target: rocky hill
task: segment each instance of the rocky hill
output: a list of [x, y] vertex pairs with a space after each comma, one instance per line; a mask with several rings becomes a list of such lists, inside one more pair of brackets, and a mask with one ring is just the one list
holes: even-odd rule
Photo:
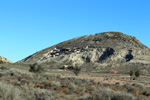
[[92, 35], [88, 35], [68, 40], [53, 46], [40, 51], [18, 62], [19, 63], [31, 64], [36, 63], [42, 64], [46, 65], [50, 67], [59, 67], [65, 65], [72, 65], [76, 63], [83, 65], [88, 65], [92, 64], [92, 66], [101, 66], [107, 64], [124, 64], [135, 63], [150, 64], [149, 59], [150, 61], [150, 52], [149, 48], [144, 45], [138, 40], [135, 37], [123, 34], [124, 33], [116, 32], [103, 32], [105, 33], [100, 33]]
[[0, 56], [0, 63], [5, 63], [3, 62], [9, 63], [13, 63], [6, 58], [1, 56]]

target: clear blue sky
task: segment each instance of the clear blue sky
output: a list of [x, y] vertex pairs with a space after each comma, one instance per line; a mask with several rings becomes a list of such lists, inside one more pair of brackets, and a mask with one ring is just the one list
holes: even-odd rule
[[136, 37], [144, 44], [150, 48], [150, 41], [149, 43], [150, 33], [150, 0], [0, 0], [0, 43], [1, 47], [0, 50], [0, 56], [3, 56], [14, 62], [22, 59], [34, 53], [43, 49], [51, 46], [58, 43], [75, 37], [103, 32], [110, 31], [117, 31], [122, 32], [128, 35], [131, 35]]

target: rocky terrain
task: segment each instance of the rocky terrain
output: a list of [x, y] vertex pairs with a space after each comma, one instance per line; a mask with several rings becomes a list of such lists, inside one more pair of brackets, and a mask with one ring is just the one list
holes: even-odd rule
[[2, 63], [6, 62], [7, 63], [13, 63], [6, 58], [1, 56], [0, 57], [0, 62]]
[[[64, 65], [73, 65], [77, 63], [83, 66], [88, 66], [93, 68], [90, 69], [95, 70], [97, 70], [107, 66], [115, 67], [118, 66], [137, 66], [141, 67], [141, 65], [144, 66], [143, 70], [148, 67], [149, 68], [150, 62], [149, 63], [150, 57], [150, 52], [149, 48], [144, 45], [135, 37], [123, 34], [124, 33], [116, 32], [106, 32], [102, 33], [98, 33], [93, 35], [88, 35], [68, 40], [53, 46], [40, 51], [16, 63], [32, 64], [35, 63], [42, 64], [48, 67], [54, 67], [58, 68], [63, 66]], [[87, 67], [84, 68], [87, 69]], [[148, 69], [146, 69], [146, 70], [150, 70]]]

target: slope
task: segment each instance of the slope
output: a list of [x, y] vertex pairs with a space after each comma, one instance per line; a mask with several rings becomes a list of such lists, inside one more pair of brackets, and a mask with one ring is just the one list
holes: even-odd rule
[[17, 62], [18, 63], [32, 64], [35, 63], [44, 64], [48, 66], [49, 67], [59, 67], [65, 65], [72, 65], [76, 63], [83, 65], [84, 64], [89, 64], [98, 65], [111, 63], [110, 64], [114, 63], [117, 64], [123, 63], [134, 62], [138, 63], [138, 59], [136, 61], [132, 61], [135, 59], [133, 58], [139, 58], [136, 56], [142, 56], [149, 55], [149, 49], [133, 36], [126, 35], [120, 32], [105, 32], [103, 33], [99, 33], [92, 35], [88, 35], [68, 40], [48, 48], [42, 50], [34, 54], [29, 56], [26, 58], [22, 60]]

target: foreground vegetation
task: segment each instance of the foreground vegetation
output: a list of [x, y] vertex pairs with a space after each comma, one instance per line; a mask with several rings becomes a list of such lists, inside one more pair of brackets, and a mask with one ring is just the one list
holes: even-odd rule
[[[150, 98], [150, 89], [149, 87], [145, 87], [141, 84], [140, 83], [128, 84], [120, 85], [119, 83], [113, 84], [109, 84], [93, 81], [95, 80], [89, 80], [70, 77], [63, 77], [60, 75], [52, 73], [44, 72], [42, 72], [36, 73], [23, 70], [19, 70], [15, 68], [12, 68], [0, 67], [0, 100], [57, 100], [107, 100], [149, 100]], [[80, 76], [75, 76], [78, 77]]]

